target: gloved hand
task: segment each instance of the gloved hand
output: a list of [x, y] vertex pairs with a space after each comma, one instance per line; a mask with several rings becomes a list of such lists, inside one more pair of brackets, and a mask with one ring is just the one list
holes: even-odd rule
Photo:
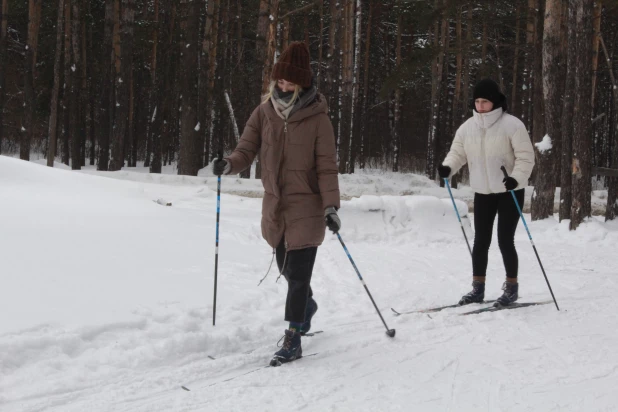
[[230, 163], [223, 159], [219, 160], [220, 159], [215, 159], [213, 162], [213, 174], [217, 176], [225, 175], [229, 174], [231, 170], [231, 166]]
[[516, 187], [517, 189], [518, 184], [517, 180], [512, 177], [508, 176], [510, 177], [505, 177], [503, 180], [503, 182], [507, 191], [510, 191], [515, 189]]
[[451, 169], [449, 166], [441, 165], [439, 166], [438, 167], [438, 173], [440, 178], [442, 179], [450, 177]]
[[341, 227], [341, 222], [339, 217], [335, 208], [331, 206], [325, 209], [325, 219], [326, 225], [333, 233], [337, 233]]

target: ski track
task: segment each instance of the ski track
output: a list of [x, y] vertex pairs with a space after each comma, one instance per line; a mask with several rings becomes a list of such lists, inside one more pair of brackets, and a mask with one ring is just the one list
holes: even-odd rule
[[[185, 231], [194, 245], [190, 252], [172, 256], [179, 263], [161, 268], [147, 267], [153, 274], [149, 287], [167, 275], [179, 279], [187, 297], [168, 285], [170, 298], [140, 302], [141, 294], [132, 295], [133, 303], [120, 308], [115, 320], [48, 322], [0, 332], [0, 412], [71, 412], [96, 411], [133, 412], [248, 411], [410, 411], [613, 411], [618, 400], [615, 389], [618, 382], [618, 335], [614, 330], [618, 320], [615, 246], [618, 242], [618, 224], [590, 220], [575, 233], [567, 231], [568, 222], [528, 222], [561, 310], [549, 305], [461, 317], [469, 308], [455, 308], [436, 313], [393, 316], [389, 308], [405, 311], [449, 304], [469, 290], [470, 257], [454, 214], [445, 226], [416, 220], [405, 221], [391, 212], [402, 205], [385, 196], [386, 212], [367, 212], [345, 201], [342, 208], [342, 237], [389, 327], [398, 330], [395, 339], [389, 338], [338, 239], [329, 232], [317, 255], [312, 284], [319, 307], [312, 327], [325, 333], [303, 339], [303, 353], [318, 354], [278, 368], [265, 368], [284, 330], [285, 279], [277, 279], [276, 262], [261, 287], [256, 287], [272, 259], [272, 250], [262, 241], [259, 220], [261, 199], [222, 195], [219, 289], [216, 327], [212, 327], [213, 205], [216, 200], [212, 190], [191, 179], [162, 178], [163, 182], [151, 183], [143, 176], [138, 193], [149, 199], [164, 198], [174, 203], [172, 208], [158, 207], [152, 211], [154, 217], [172, 216], [178, 232]], [[551, 297], [522, 224], [515, 239], [520, 259], [521, 302], [547, 300]], [[500, 295], [504, 271], [495, 235], [489, 259], [486, 299], [492, 299]], [[164, 239], [170, 249], [187, 247], [180, 238]], [[369, 181], [380, 193], [380, 179], [358, 176], [358, 182]], [[130, 174], [115, 182], [126, 194]], [[199, 249], [203, 259], [187, 259]], [[125, 286], [132, 291], [141, 290], [130, 283]], [[174, 227], [163, 222], [163, 231]]]

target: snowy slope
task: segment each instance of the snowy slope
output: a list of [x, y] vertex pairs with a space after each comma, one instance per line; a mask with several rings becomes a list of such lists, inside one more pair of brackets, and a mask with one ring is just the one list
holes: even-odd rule
[[[405, 310], [453, 303], [469, 289], [470, 258], [446, 192], [419, 177], [410, 194], [392, 191], [410, 185], [409, 175], [360, 175], [346, 181], [346, 191], [370, 194], [341, 203], [342, 235], [390, 328], [397, 328], [397, 336], [390, 340], [336, 238], [330, 235], [319, 250], [312, 283], [319, 306], [313, 328], [326, 332], [303, 340], [304, 354], [319, 353], [280, 368], [265, 368], [286, 325], [282, 320], [286, 286], [273, 269], [262, 285], [256, 286], [269, 267], [272, 252], [261, 238], [259, 222], [261, 198], [222, 195], [221, 236], [217, 326], [212, 327], [212, 310], [216, 181], [212, 176], [193, 178], [124, 175], [123, 180], [48, 168], [0, 156], [0, 260], [2, 264], [0, 296], [0, 411], [412, 411], [616, 411], [618, 376], [616, 278], [618, 224], [591, 220], [574, 233], [568, 231], [568, 222], [528, 222], [562, 311], [550, 305], [467, 317], [456, 316], [466, 307], [429, 315], [392, 316], [389, 307]], [[521, 301], [548, 300], [550, 296], [523, 227], [519, 227], [516, 240], [520, 257]], [[496, 244], [490, 252], [487, 298], [498, 296], [504, 273]], [[152, 202], [160, 197], [173, 203], [171, 208]], [[223, 179], [224, 187], [238, 184], [232, 177]], [[463, 216], [467, 206], [457, 203]]]

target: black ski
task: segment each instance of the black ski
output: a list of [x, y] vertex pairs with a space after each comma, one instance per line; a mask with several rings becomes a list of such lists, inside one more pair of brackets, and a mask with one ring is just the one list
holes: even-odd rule
[[[309, 332], [303, 335], [300, 336], [304, 337], [312, 337], [318, 334], [324, 333], [324, 331], [323, 330], [319, 330], [314, 332]], [[245, 355], [250, 354], [260, 348], [254, 348], [247, 351], [240, 353]], [[222, 359], [220, 358], [216, 358], [210, 355], [206, 355], [209, 359], [213, 360]], [[225, 357], [234, 355], [236, 354], [230, 354], [223, 356]]]
[[270, 363], [265, 367], [278, 367], [288, 363], [291, 363], [298, 360], [303, 358], [317, 355], [319, 353], [316, 353], [318, 352], [306, 355], [302, 355], [301, 357], [297, 358], [292, 361], [287, 362], [283, 362], [279, 361], [276, 357], [272, 359], [271, 359]]
[[306, 334], [301, 334], [301, 337], [311, 337], [324, 332], [323, 330], [319, 330], [319, 331], [304, 333]]
[[459, 314], [460, 315], [470, 315], [503, 310], [507, 310], [520, 308], [540, 305], [544, 305], [553, 303], [553, 301], [545, 301], [543, 302], [530, 302], [520, 303], [516, 302], [506, 306], [493, 306], [479, 309]]
[[[398, 316], [406, 314], [421, 313], [432, 313], [441, 311], [445, 309], [456, 308], [463, 306], [458, 304], [452, 304], [454, 305], [450, 305], [432, 308], [418, 310], [414, 310], [402, 312], [400, 312], [392, 308], [391, 309], [396, 317], [397, 316]], [[496, 301], [494, 300], [488, 300], [481, 303], [482, 304], [486, 304], [493, 303]]]

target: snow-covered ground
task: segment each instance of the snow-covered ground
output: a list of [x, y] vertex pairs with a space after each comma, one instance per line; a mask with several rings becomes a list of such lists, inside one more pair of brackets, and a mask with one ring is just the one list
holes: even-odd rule
[[[283, 279], [276, 283], [276, 269], [258, 286], [270, 263], [273, 252], [261, 238], [259, 222], [261, 203], [259, 182], [225, 177], [222, 187], [217, 325], [212, 327], [216, 180], [206, 172], [200, 177], [146, 174], [143, 169], [110, 173], [63, 171], [0, 156], [0, 411], [337, 411], [616, 411], [618, 375], [618, 292], [617, 267], [618, 222], [605, 223], [595, 217], [573, 232], [554, 219], [528, 223], [562, 311], [550, 305], [463, 317], [456, 315], [470, 308], [458, 308], [429, 315], [392, 316], [390, 306], [404, 311], [454, 303], [470, 288], [470, 258], [447, 192], [420, 175], [369, 172], [342, 177], [341, 234], [389, 326], [398, 330], [395, 339], [390, 339], [336, 237], [329, 235], [318, 253], [312, 283], [319, 310], [312, 324], [324, 333], [303, 340], [304, 359], [280, 368], [265, 368], [286, 326], [283, 317], [286, 285]], [[515, 238], [520, 256], [521, 302], [552, 299], [522, 224]], [[491, 247], [486, 298], [498, 297], [505, 274], [497, 245]], [[465, 201], [473, 194], [465, 187], [455, 195]], [[465, 202], [457, 202], [461, 213], [467, 215]], [[159, 199], [172, 203], [171, 208], [154, 202]]]

